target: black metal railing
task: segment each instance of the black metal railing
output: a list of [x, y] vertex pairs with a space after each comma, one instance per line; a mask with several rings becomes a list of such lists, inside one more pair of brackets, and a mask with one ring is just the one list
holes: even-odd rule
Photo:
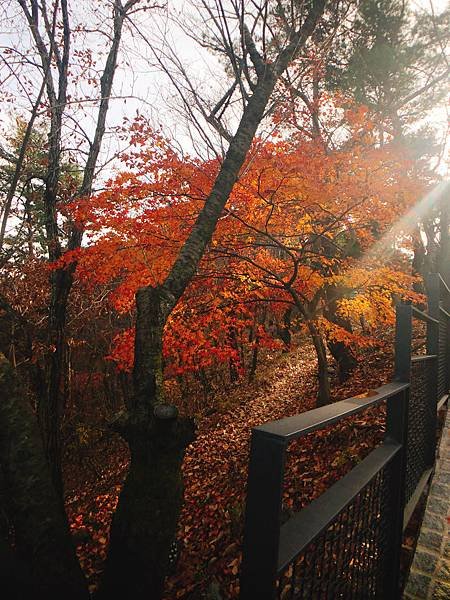
[[[438, 353], [439, 321], [429, 314], [423, 312], [410, 305], [398, 305], [397, 310], [397, 320], [395, 350], [395, 379], [410, 384], [407, 426], [407, 445], [406, 456], [404, 524], [406, 525], [430, 477], [434, 463], [437, 404], [437, 371], [439, 358]], [[413, 323], [414, 319], [424, 322], [426, 327], [426, 355], [412, 356]], [[430, 291], [429, 302], [429, 309], [434, 299], [435, 278], [431, 276], [428, 282]]]
[[[410, 305], [398, 305], [397, 310], [394, 380], [366, 398], [356, 397], [254, 428], [252, 431], [241, 577], [241, 600], [305, 599], [318, 600], [382, 598], [388, 600], [399, 598], [400, 555], [403, 531], [432, 473], [436, 446], [437, 409], [446, 401], [449, 387], [450, 291], [438, 274], [428, 277], [428, 314]], [[359, 415], [370, 408], [385, 405], [385, 434], [382, 443], [348, 473], [307, 506], [283, 523], [283, 488], [287, 450], [290, 443], [318, 430], [334, 425], [350, 416]], [[424, 321], [426, 329], [426, 355], [412, 356], [413, 319]]]

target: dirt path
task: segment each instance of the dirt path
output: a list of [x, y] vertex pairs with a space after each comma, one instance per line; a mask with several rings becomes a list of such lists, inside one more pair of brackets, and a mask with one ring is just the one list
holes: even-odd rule
[[252, 428], [265, 422], [302, 412], [313, 407], [315, 394], [315, 376], [316, 362], [310, 349], [303, 347], [277, 358], [268, 359], [264, 370], [252, 386], [235, 390], [233, 401], [238, 402], [241, 396], [240, 404], [225, 414], [213, 416], [201, 424], [198, 438], [188, 450], [184, 464], [185, 490], [185, 503], [182, 515], [179, 535], [182, 549], [176, 575], [169, 579], [166, 598], [201, 598], [208, 587], [223, 589], [226, 585], [225, 597], [233, 597], [237, 591], [237, 576], [240, 563], [239, 549], [244, 505], [250, 433]]

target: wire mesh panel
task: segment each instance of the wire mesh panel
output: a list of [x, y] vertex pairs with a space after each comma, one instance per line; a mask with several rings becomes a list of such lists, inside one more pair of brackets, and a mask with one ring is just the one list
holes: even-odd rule
[[438, 349], [439, 353], [438, 372], [438, 399], [441, 399], [447, 392], [447, 377], [448, 359], [449, 359], [447, 346], [448, 328], [448, 318], [444, 312], [440, 311], [439, 318], [439, 330]]
[[408, 422], [408, 434], [407, 457], [405, 502], [410, 500], [425, 470], [429, 467], [428, 462], [432, 432], [433, 422], [433, 412], [436, 408], [430, 397], [433, 387], [431, 386], [432, 360], [419, 360], [412, 363], [410, 396]]
[[293, 563], [289, 564], [279, 578], [277, 588], [277, 597], [281, 600], [327, 600], [380, 599], [385, 597], [383, 587], [392, 549], [389, 536], [394, 523], [394, 516], [392, 508], [390, 478], [392, 474], [392, 462], [383, 467], [324, 531], [311, 543], [302, 550]]

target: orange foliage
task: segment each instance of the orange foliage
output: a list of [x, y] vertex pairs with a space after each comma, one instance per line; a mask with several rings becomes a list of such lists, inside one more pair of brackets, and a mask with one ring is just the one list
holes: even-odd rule
[[[412, 207], [424, 188], [410, 173], [410, 166], [395, 145], [378, 147], [365, 108], [357, 108], [346, 112], [347, 126], [351, 133], [339, 150], [328, 152], [318, 140], [295, 137], [273, 141], [256, 141], [217, 228], [214, 238], [203, 259], [197, 275], [169, 320], [165, 334], [165, 354], [168, 377], [226, 360], [239, 364], [240, 358], [233, 336], [251, 348], [256, 336], [259, 343], [270, 344], [271, 335], [258, 318], [266, 306], [279, 318], [292, 300], [289, 288], [307, 305], [312, 317], [327, 336], [349, 343], [373, 344], [372, 334], [379, 325], [393, 322], [393, 296], [416, 299], [411, 289], [414, 280], [408, 273], [408, 237], [404, 241], [404, 251], [394, 248], [385, 265], [364, 256], [397, 219]], [[132, 313], [135, 293], [140, 286], [159, 284], [164, 279], [206, 198], [219, 166], [218, 160], [203, 161], [176, 153], [164, 138], [140, 125], [133, 132], [135, 148], [123, 157], [128, 170], [120, 173], [94, 198], [79, 201], [71, 207], [73, 219], [85, 222], [88, 231], [89, 245], [77, 252], [78, 276], [88, 287], [108, 283], [113, 287], [108, 300], [118, 313]], [[327, 291], [340, 287], [346, 291], [337, 304], [340, 314], [356, 323], [355, 334], [349, 334], [322, 316]], [[110, 355], [121, 368], [130, 370], [133, 359], [133, 332], [129, 329], [116, 335]], [[75, 258], [68, 253], [63, 256], [66, 264]], [[364, 321], [364, 331], [360, 329], [361, 317]]]

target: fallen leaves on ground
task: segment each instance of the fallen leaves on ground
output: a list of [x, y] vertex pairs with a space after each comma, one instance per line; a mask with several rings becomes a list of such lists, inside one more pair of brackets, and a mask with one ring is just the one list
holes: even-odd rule
[[[183, 467], [185, 486], [185, 501], [181, 516], [178, 537], [180, 553], [175, 572], [167, 580], [165, 599], [203, 599], [209, 592], [220, 593], [222, 598], [238, 598], [241, 545], [250, 433], [252, 427], [314, 408], [316, 389], [316, 364], [312, 354], [303, 347], [266, 364], [267, 372], [251, 387], [236, 386], [234, 401], [237, 405], [223, 414], [214, 413], [200, 423], [198, 437], [187, 451]], [[384, 420], [383, 409], [379, 408], [345, 420], [337, 425], [311, 434], [290, 445], [287, 459], [283, 506], [285, 516], [300, 509], [324, 491], [358, 462], [381, 440]], [[92, 592], [97, 585], [105, 558], [109, 537], [109, 527], [127, 465], [126, 449], [116, 444], [114, 456], [99, 477], [80, 489], [74, 489], [68, 496], [67, 503], [70, 525], [75, 534], [78, 555]], [[364, 393], [389, 380], [392, 366], [383, 354], [373, 355], [370, 364], [364, 362], [344, 386], [335, 386], [333, 397], [339, 399]]]

